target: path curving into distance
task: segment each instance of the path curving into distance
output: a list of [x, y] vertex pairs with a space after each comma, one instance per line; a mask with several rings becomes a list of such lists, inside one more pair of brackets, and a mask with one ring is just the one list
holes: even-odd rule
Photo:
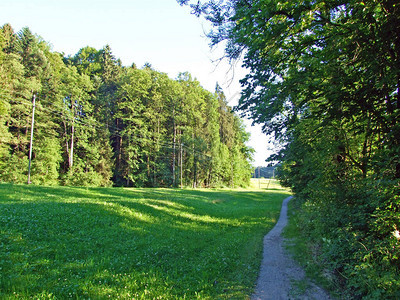
[[[263, 258], [255, 292], [250, 299], [257, 300], [272, 299], [276, 300], [299, 299], [316, 299], [320, 300], [327, 299], [331, 299], [325, 291], [318, 287], [307, 279], [304, 272], [290, 256], [287, 252], [284, 246], [284, 239], [282, 236], [282, 232], [288, 221], [287, 211], [288, 207], [288, 203], [292, 197], [289, 197], [283, 200], [280, 216], [278, 221], [274, 228], [264, 237], [264, 243]], [[297, 287], [296, 282], [301, 283], [302, 289]]]

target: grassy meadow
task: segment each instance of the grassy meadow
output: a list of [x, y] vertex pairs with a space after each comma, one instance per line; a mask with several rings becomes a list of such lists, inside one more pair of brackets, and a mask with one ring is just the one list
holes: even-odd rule
[[279, 180], [274, 179], [264, 178], [251, 178], [250, 185], [250, 189], [255, 190], [273, 191], [276, 190], [283, 190], [278, 181]]
[[147, 189], [52, 187], [0, 184], [0, 299], [109, 299], [245, 299], [251, 294], [257, 277], [262, 251], [262, 237], [271, 229], [278, 218], [282, 201], [289, 193], [271, 181], [270, 190], [262, 189], [234, 190]]

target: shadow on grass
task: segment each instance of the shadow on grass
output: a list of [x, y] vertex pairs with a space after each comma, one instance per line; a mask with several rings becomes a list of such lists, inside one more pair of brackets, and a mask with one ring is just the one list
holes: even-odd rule
[[262, 237], [278, 218], [281, 202], [286, 195], [279, 193], [237, 191], [160, 189], [86, 188], [25, 186], [0, 184], [0, 297], [22, 297], [47, 298], [51, 296], [61, 298], [114, 298], [118, 296], [125, 298], [155, 298], [161, 296], [168, 298], [216, 298], [235, 292], [245, 297], [251, 289], [258, 272], [257, 258], [262, 250]]

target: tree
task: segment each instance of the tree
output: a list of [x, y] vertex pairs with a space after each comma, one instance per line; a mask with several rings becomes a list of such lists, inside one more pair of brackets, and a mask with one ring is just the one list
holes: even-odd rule
[[80, 76], [85, 77], [86, 82], [90, 77], [90, 82], [83, 90], [87, 93], [86, 98], [87, 103], [86, 105], [91, 112], [85, 116], [90, 117], [83, 121], [88, 128], [86, 123], [89, 122], [91, 128], [95, 128], [95, 130], [89, 130], [85, 133], [92, 132], [91, 136], [88, 136], [90, 146], [85, 151], [92, 161], [91, 167], [85, 166], [86, 170], [91, 170], [84, 172], [92, 174], [96, 179], [92, 184], [108, 185], [111, 183], [110, 178], [112, 177], [114, 162], [112, 145], [118, 141], [118, 120], [114, 121], [116, 111], [115, 106], [117, 101], [116, 96], [120, 73], [120, 66], [112, 54], [109, 45], [100, 50], [88, 46], [79, 50], [76, 55], [65, 60], [67, 65], [73, 65], [77, 70]]
[[78, 73], [75, 67], [67, 67], [64, 71], [62, 79], [64, 86], [62, 105], [63, 109], [62, 118], [65, 157], [64, 170], [64, 183], [78, 185], [108, 185], [111, 174], [111, 167], [110, 162], [111, 150], [109, 146], [107, 127], [98, 127], [93, 110], [93, 106], [90, 93], [93, 88], [89, 76]]
[[[102, 70], [103, 53], [90, 46], [85, 47], [80, 49], [77, 54], [71, 57], [66, 60], [67, 64], [70, 63], [75, 66], [80, 74], [84, 74], [90, 76], [93, 80], [97, 81], [97, 78], [102, 76], [103, 71]], [[111, 51], [108, 47], [109, 57]]]
[[[281, 161], [281, 177], [298, 195], [307, 198], [309, 217], [318, 220], [317, 226], [310, 229], [325, 233], [324, 238], [331, 241], [324, 251], [332, 263], [354, 289], [359, 297], [368, 294], [396, 296], [400, 283], [382, 280], [389, 273], [391, 277], [399, 273], [397, 262], [399, 241], [394, 238], [392, 232], [400, 227], [400, 219], [398, 214], [399, 198], [400, 165], [399, 161], [400, 111], [400, 4], [396, 1], [266, 1], [251, 0], [202, 1], [178, 0], [182, 4], [190, 4], [196, 16], [202, 15], [213, 24], [214, 30], [209, 33], [212, 45], [224, 42], [226, 58], [231, 61], [241, 58], [248, 73], [242, 80], [242, 96], [236, 109], [253, 118], [256, 123], [262, 124], [265, 133], [274, 135], [284, 146], [282, 151], [272, 159]], [[328, 255], [345, 241], [348, 246], [337, 255]], [[334, 211], [336, 217], [327, 221], [327, 216], [332, 216]], [[366, 285], [365, 278], [370, 278]]]
[[[245, 135], [230, 107], [220, 111], [218, 97], [224, 98], [221, 88], [216, 95], [205, 90], [189, 73], [181, 73], [177, 79], [170, 79], [166, 74], [156, 71], [147, 63], [141, 70], [134, 66], [127, 68], [122, 66], [120, 61], [114, 57], [108, 45], [99, 50], [88, 46], [80, 49], [76, 55], [67, 57], [51, 51], [50, 45], [26, 28], [15, 34], [10, 25], [5, 24], [0, 32], [0, 181], [25, 182], [32, 111], [32, 96], [36, 98], [34, 137], [32, 156], [32, 183], [37, 184], [57, 184], [95, 186], [110, 184], [128, 186], [154, 186], [177, 187], [181, 183], [187, 186], [243, 185], [247, 179], [242, 177], [249, 165], [239, 160], [248, 158], [243, 151]], [[219, 131], [221, 115], [228, 121], [222, 121], [223, 130]]]
[[0, 160], [0, 170], [4, 170], [8, 155], [8, 145], [10, 141], [11, 136], [6, 125], [6, 118], [8, 114], [10, 107], [9, 103], [10, 93], [9, 89], [7, 87], [9, 84], [8, 71], [6, 65], [6, 54], [4, 51], [6, 47], [6, 40], [4, 32], [4, 27], [0, 29], [0, 92], [1, 90], [0, 99]]
[[121, 87], [118, 92], [118, 98], [120, 99], [118, 103], [116, 117], [120, 121], [121, 127], [117, 161], [116, 178], [115, 180], [121, 184], [124, 180], [127, 186], [137, 183], [142, 186], [146, 180], [145, 171], [142, 164], [145, 164], [145, 154], [148, 150], [148, 134], [149, 132], [148, 125], [144, 120], [144, 115], [145, 109], [144, 100], [148, 95], [151, 84], [151, 77], [149, 73], [143, 70], [135, 69], [130, 69], [122, 79], [121, 83]]
[[4, 152], [5, 157], [7, 157], [9, 163], [3, 165], [3, 179], [9, 181], [21, 182], [26, 173], [28, 164], [27, 159], [27, 155], [29, 147], [29, 135], [32, 105], [30, 104], [34, 94], [37, 95], [42, 88], [41, 81], [43, 75], [46, 71], [48, 65], [46, 58], [43, 53], [39, 40], [32, 34], [28, 28], [23, 28], [18, 34], [14, 34], [11, 26], [7, 24], [2, 28], [4, 40], [3, 49], [5, 53], [4, 60], [2, 67], [5, 72], [3, 79], [6, 103], [4, 105], [8, 112], [5, 119], [10, 135], [8, 140], [10, 147], [8, 153]]

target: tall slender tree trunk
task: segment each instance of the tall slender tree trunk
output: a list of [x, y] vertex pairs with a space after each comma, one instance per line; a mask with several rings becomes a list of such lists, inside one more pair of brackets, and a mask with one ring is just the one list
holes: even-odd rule
[[[119, 129], [120, 123], [118, 118], [116, 118], [115, 121], [116, 129], [117, 133], [115, 145], [116, 161], [116, 168], [117, 172], [120, 172], [121, 164], [121, 156], [122, 140], [122, 136], [120, 135], [120, 131]], [[120, 174], [116, 175], [119, 176]]]
[[150, 162], [150, 155], [146, 155], [147, 160], [146, 158], [147, 163], [146, 164], [147, 172], [147, 176], [150, 180], [151, 176], [151, 175], [150, 171], [151, 173]]
[[[175, 174], [176, 162], [176, 130], [175, 117], [173, 120], [173, 161], [172, 168], [173, 184], [174, 188], [176, 185], [176, 178]], [[175, 112], [175, 110], [173, 113], [174, 116]]]
[[192, 138], [193, 142], [192, 146], [193, 158], [193, 185], [192, 183], [193, 188], [196, 188], [197, 182], [197, 171], [196, 160], [195, 147], [195, 143], [194, 141], [195, 137], [193, 132], [192, 134]]
[[197, 186], [197, 162], [195, 158], [194, 159], [194, 166], [193, 181], [193, 188], [196, 188]]
[[70, 170], [72, 169], [73, 165], [73, 159], [74, 143], [74, 124], [72, 124], [71, 131], [71, 140], [70, 151], [69, 162], [69, 166]]
[[156, 175], [157, 169], [157, 160], [158, 154], [160, 150], [160, 144], [159, 146], [160, 136], [160, 118], [157, 118], [157, 140], [155, 152], [154, 157], [153, 177], [153, 184], [155, 188], [157, 185], [157, 173]]
[[157, 187], [157, 183], [156, 170], [156, 164], [154, 164], [153, 173], [153, 183], [154, 187]]
[[71, 142], [70, 146], [69, 161], [69, 170], [72, 171], [73, 164], [73, 160], [74, 142], [74, 131], [75, 113], [75, 105], [76, 104], [72, 103], [72, 113], [73, 117], [71, 131]]
[[234, 188], [234, 164], [232, 160], [231, 167], [231, 188]]
[[180, 183], [182, 189], [183, 187], [183, 145], [184, 144], [180, 143]]
[[[68, 134], [67, 125], [65, 120], [63, 120], [64, 128], [65, 143], [66, 147], [66, 151], [68, 159], [68, 169], [69, 167], [69, 143]], [[66, 170], [65, 170], [63, 171], [68, 171]]]
[[31, 183], [30, 179], [31, 171], [32, 150], [33, 144], [33, 138], [34, 120], [35, 112], [36, 98], [36, 94], [33, 95], [32, 106], [32, 114], [31, 131], [30, 144], [29, 153], [29, 157], [28, 174], [28, 178], [27, 183], [29, 184]]

